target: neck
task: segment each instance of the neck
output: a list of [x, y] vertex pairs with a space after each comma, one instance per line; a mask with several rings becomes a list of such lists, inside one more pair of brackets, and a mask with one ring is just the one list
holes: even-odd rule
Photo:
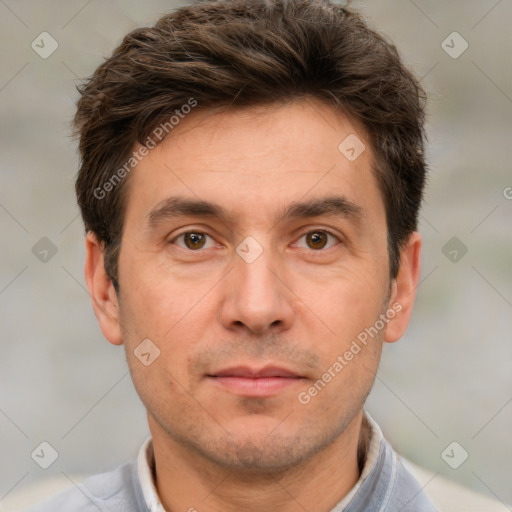
[[286, 512], [305, 510], [329, 511], [348, 493], [358, 480], [363, 467], [371, 434], [370, 428], [361, 411], [335, 441], [310, 459], [295, 467], [279, 473], [264, 473], [246, 472], [218, 466], [162, 432], [157, 424], [150, 419], [150, 428], [153, 440], [155, 480], [161, 502], [168, 512], [183, 510], [207, 512], [232, 512], [243, 510], [254, 512], [266, 512], [271, 509]]

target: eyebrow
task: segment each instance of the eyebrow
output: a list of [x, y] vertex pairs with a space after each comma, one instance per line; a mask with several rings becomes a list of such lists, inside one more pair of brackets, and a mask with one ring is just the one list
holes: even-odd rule
[[[176, 196], [165, 199], [149, 212], [147, 219], [148, 228], [153, 229], [162, 223], [176, 218], [189, 216], [211, 218], [215, 217], [227, 224], [234, 224], [237, 217], [234, 213], [217, 204], [207, 201]], [[302, 219], [321, 216], [340, 216], [359, 223], [364, 215], [362, 207], [342, 196], [330, 196], [302, 202], [294, 202], [282, 208], [277, 212], [274, 225], [285, 220]]]

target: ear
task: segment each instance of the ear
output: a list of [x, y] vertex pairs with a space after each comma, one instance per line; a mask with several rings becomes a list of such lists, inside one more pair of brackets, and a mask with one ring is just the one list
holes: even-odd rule
[[86, 237], [86, 257], [84, 273], [86, 282], [92, 302], [92, 305], [100, 327], [105, 338], [111, 343], [115, 345], [122, 345], [122, 338], [119, 320], [118, 298], [111, 280], [105, 272], [104, 261], [104, 245], [99, 243], [95, 235], [90, 231]]
[[405, 332], [410, 320], [416, 292], [420, 276], [421, 252], [422, 241], [421, 236], [418, 232], [413, 232], [410, 236], [406, 244], [400, 253], [400, 262], [398, 274], [392, 283], [392, 288], [389, 305], [389, 310], [394, 310], [396, 314], [387, 324], [384, 340], [389, 343], [395, 342], [401, 338]]

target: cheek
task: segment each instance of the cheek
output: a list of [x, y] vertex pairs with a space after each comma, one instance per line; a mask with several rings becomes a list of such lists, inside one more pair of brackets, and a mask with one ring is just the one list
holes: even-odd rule
[[[151, 385], [159, 380], [169, 379], [179, 386], [170, 390], [179, 394], [181, 385], [188, 387], [190, 383], [190, 377], [187, 373], [189, 356], [201, 342], [212, 325], [212, 316], [216, 310], [212, 301], [215, 294], [206, 294], [212, 285], [206, 282], [190, 285], [182, 279], [173, 279], [158, 272], [150, 273], [147, 269], [139, 271], [140, 278], [132, 283], [132, 288], [128, 285], [125, 289], [120, 306], [120, 318], [124, 329], [123, 338], [128, 359], [132, 358], [133, 378], [140, 380], [141, 386]], [[148, 338], [155, 346], [155, 353], [159, 354], [154, 364], [161, 367], [161, 372], [139, 369], [140, 363], [134, 357], [141, 342]]]
[[139, 262], [135, 261], [126, 266], [125, 278], [121, 284], [123, 294], [121, 312], [128, 328], [143, 336], [160, 338], [167, 332], [174, 329], [178, 320], [186, 315], [187, 310], [191, 307], [190, 303], [193, 299], [187, 289], [152, 265], [147, 262]]
[[373, 324], [383, 308], [387, 293], [387, 280], [383, 278], [382, 274], [367, 268], [361, 267], [356, 269], [352, 268], [344, 269], [340, 272], [321, 282], [318, 287], [312, 287], [310, 282], [304, 283], [300, 296], [304, 297], [304, 301], [318, 316], [329, 329], [330, 333], [343, 338], [355, 336], [360, 330]]
[[317, 310], [322, 321], [329, 329], [324, 336], [316, 336], [316, 342], [313, 348], [322, 361], [322, 381], [329, 381], [328, 388], [319, 402], [327, 403], [331, 400], [339, 406], [342, 402], [351, 400], [351, 395], [355, 399], [363, 399], [374, 381], [380, 358], [385, 330], [381, 324], [380, 315], [386, 311], [387, 282], [380, 277], [380, 283], [374, 273], [362, 273], [337, 280], [329, 287], [329, 291], [317, 297]]

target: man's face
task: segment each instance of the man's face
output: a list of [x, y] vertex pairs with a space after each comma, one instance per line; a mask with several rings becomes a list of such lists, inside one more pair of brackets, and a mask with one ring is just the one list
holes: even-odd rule
[[[119, 323], [134, 384], [148, 412], [152, 435], [199, 454], [223, 466], [259, 470], [282, 469], [306, 459], [336, 440], [359, 414], [375, 378], [385, 330], [378, 321], [392, 305], [384, 203], [371, 168], [372, 154], [365, 133], [338, 112], [316, 101], [301, 101], [282, 106], [270, 106], [205, 115], [198, 111], [181, 121], [168, 138], [140, 162], [131, 175], [119, 263]], [[353, 162], [350, 147], [341, 152], [338, 147], [350, 135], [356, 135], [367, 147]], [[212, 215], [204, 208], [180, 208], [184, 202], [210, 202], [218, 211]], [[146, 367], [136, 356], [138, 344], [147, 339], [143, 359], [156, 359]], [[368, 343], [352, 344], [365, 331]]]

